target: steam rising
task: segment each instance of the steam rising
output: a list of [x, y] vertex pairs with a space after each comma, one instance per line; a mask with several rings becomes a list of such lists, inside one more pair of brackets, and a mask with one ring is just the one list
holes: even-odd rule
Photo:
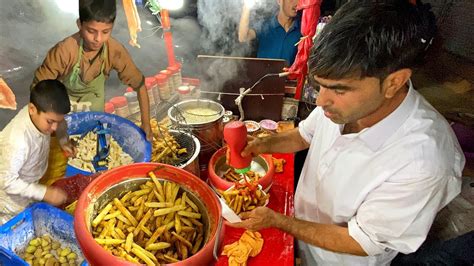
[[[255, 57], [253, 43], [249, 44], [238, 42], [238, 28], [242, 9], [243, 1], [225, 0], [198, 0], [198, 19], [203, 28], [201, 39], [201, 44], [204, 54], [209, 55], [244, 57], [251, 56]], [[217, 91], [221, 91], [225, 82], [236, 77], [239, 73], [242, 66], [235, 61], [217, 60], [211, 65], [201, 70], [207, 82], [202, 90]], [[252, 10], [250, 18], [250, 28], [259, 28], [262, 22], [270, 16], [276, 14], [276, 0], [255, 0], [256, 2]]]
[[[56, 43], [73, 34], [78, 30], [76, 23], [78, 16], [78, 0], [43, 0], [39, 1], [23, 0], [10, 1], [2, 0], [0, 11], [0, 37], [1, 41], [0, 50], [0, 74], [6, 81], [12, 89], [16, 96], [19, 109], [29, 102], [29, 88], [32, 81], [34, 72], [44, 59], [49, 49], [53, 47]], [[238, 27], [241, 12], [242, 2], [233, 0], [197, 0], [198, 17], [187, 17], [171, 20], [175, 56], [177, 60], [183, 62], [183, 76], [198, 77], [199, 67], [195, 62], [197, 54], [237, 56], [252, 56], [252, 45], [240, 44], [237, 37]], [[138, 40], [143, 48], [137, 49], [128, 45], [129, 37], [126, 19], [120, 0], [117, 0], [117, 15], [112, 36], [126, 47], [134, 61], [145, 76], [150, 76], [167, 67], [168, 63], [164, 42], [157, 18], [142, 6], [137, 6], [142, 24], [143, 31], [139, 33]], [[220, 88], [225, 81], [234, 78], [240, 66], [229, 62], [223, 63], [217, 63], [205, 71], [211, 72], [215, 88]], [[263, 17], [275, 13], [276, 0], [257, 0], [255, 10], [251, 16], [251, 25], [257, 28]], [[111, 71], [111, 77], [106, 81], [106, 99], [123, 93], [126, 86], [119, 81], [115, 71]], [[17, 112], [3, 109], [0, 112], [0, 131], [12, 119]]]

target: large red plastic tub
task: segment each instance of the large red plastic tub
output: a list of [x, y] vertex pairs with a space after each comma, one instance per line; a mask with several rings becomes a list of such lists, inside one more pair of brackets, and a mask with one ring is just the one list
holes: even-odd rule
[[207, 241], [201, 249], [195, 255], [172, 265], [209, 265], [218, 256], [219, 248], [219, 244], [222, 243], [223, 231], [221, 213], [222, 213], [220, 204], [216, 196], [206, 183], [201, 180], [197, 177], [186, 171], [172, 166], [156, 163], [140, 163], [119, 167], [106, 172], [94, 180], [82, 193], [78, 201], [75, 213], [74, 226], [76, 237], [86, 259], [90, 265], [134, 265], [134, 264], [114, 256], [96, 243], [90, 231], [90, 224], [92, 212], [90, 211], [97, 198], [114, 185], [129, 179], [146, 177], [148, 172], [154, 171], [158, 178], [171, 181], [177, 183], [183, 188], [192, 193], [200, 200], [207, 210], [209, 221], [209, 231]]

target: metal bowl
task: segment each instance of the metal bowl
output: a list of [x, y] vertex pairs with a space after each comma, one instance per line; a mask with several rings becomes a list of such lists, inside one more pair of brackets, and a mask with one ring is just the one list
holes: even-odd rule
[[[103, 208], [115, 198], [120, 198], [125, 195], [129, 191], [135, 191], [140, 189], [139, 185], [140, 186], [148, 181], [153, 181], [148, 177], [138, 177], [132, 179], [124, 180], [111, 186], [100, 195], [96, 199], [93, 205], [93, 209], [87, 221], [87, 226], [90, 232], [91, 230], [91, 224], [93, 220]], [[177, 195], [181, 195], [185, 191], [187, 196], [197, 205], [202, 216], [204, 237], [204, 242], [202, 243], [207, 243], [210, 235], [209, 216], [208, 212], [205, 206], [199, 198], [191, 191], [180, 185], [176, 183], [180, 188], [180, 190]], [[169, 180], [157, 178], [160, 182], [169, 181]]]

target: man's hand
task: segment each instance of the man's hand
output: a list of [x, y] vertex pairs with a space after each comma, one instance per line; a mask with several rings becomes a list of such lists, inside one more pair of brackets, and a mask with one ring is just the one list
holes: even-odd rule
[[253, 210], [249, 212], [246, 212], [239, 214], [243, 221], [238, 223], [229, 224], [230, 226], [240, 228], [245, 228], [254, 231], [271, 227], [275, 227], [275, 223], [278, 218], [278, 214], [272, 210], [266, 207], [258, 207]]
[[257, 0], [246, 0], [242, 1], [244, 2], [244, 7], [248, 8], [249, 9], [250, 9], [255, 5]]
[[262, 148], [264, 144], [264, 141], [260, 138], [255, 137], [251, 136], [247, 136], [247, 144], [246, 146], [241, 153], [241, 156], [244, 157], [250, 156], [254, 157], [262, 153], [263, 153]]
[[141, 127], [144, 132], [145, 132], [147, 140], [151, 142], [153, 139], [153, 133], [151, 129], [150, 122], [148, 121], [143, 121]]
[[67, 195], [62, 189], [50, 186], [48, 186], [45, 194], [43, 200], [44, 201], [50, 204], [55, 206], [59, 206], [63, 204], [67, 201]]

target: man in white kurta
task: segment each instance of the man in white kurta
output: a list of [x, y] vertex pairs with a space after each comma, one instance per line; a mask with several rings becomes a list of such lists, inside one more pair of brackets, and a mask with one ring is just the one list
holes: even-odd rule
[[400, 106], [388, 116], [377, 124], [358, 133], [341, 135], [343, 125], [336, 124], [326, 117], [321, 107], [316, 108], [307, 119], [299, 123], [299, 133], [309, 143], [310, 147], [297, 188], [295, 198], [295, 216], [303, 220], [327, 224], [335, 224], [348, 227], [350, 235], [359, 243], [369, 256], [362, 257], [331, 252], [302, 242], [298, 243], [304, 251], [307, 266], [316, 262], [320, 265], [383, 265], [389, 263], [398, 252], [409, 253], [414, 252], [423, 242], [437, 212], [460, 193], [461, 183], [460, 178], [464, 164], [464, 157], [454, 134], [446, 120], [417, 92], [410, 86], [409, 92]]
[[427, 6], [416, 6], [407, 1], [368, 1], [350, 1], [341, 7], [317, 37], [308, 60], [309, 77], [318, 86], [317, 108], [296, 129], [263, 138], [252, 139], [242, 152], [242, 156], [254, 155], [262, 153], [294, 152], [310, 148], [295, 193], [295, 217], [284, 215], [265, 207], [259, 207], [242, 215], [243, 221], [234, 226], [253, 230], [274, 227], [293, 235], [298, 241], [304, 265], [388, 265], [397, 253], [410, 253], [416, 251], [425, 239], [437, 212], [460, 192], [461, 176], [465, 161], [458, 142], [448, 123], [413, 87], [410, 80], [414, 66], [427, 49], [435, 33], [435, 19]]

